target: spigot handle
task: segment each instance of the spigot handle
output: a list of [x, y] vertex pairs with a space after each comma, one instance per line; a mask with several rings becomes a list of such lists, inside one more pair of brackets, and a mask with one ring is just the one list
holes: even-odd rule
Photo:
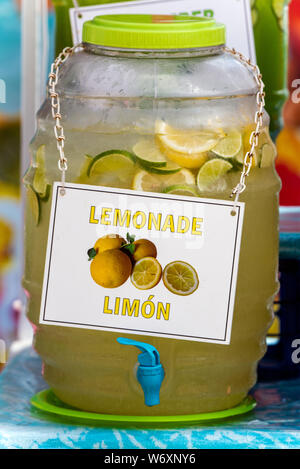
[[117, 338], [118, 343], [125, 345], [129, 345], [137, 347], [142, 352], [138, 356], [138, 360], [140, 365], [137, 370], [137, 379], [143, 390], [144, 394], [145, 404], [150, 407], [160, 404], [160, 389], [165, 375], [164, 370], [160, 362], [160, 355], [156, 348], [147, 343], [140, 342], [126, 338]]
[[145, 366], [156, 366], [160, 365], [160, 357], [159, 353], [156, 348], [151, 345], [147, 343], [140, 342], [126, 338], [123, 338], [119, 337], [121, 338], [117, 338], [118, 343], [122, 344], [123, 345], [129, 345], [137, 347], [142, 353], [138, 356], [138, 358], [140, 365]]

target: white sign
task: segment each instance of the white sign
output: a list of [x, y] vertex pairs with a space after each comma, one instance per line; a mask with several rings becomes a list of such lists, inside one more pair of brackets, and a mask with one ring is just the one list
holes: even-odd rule
[[[228, 201], [166, 195], [67, 183], [65, 196], [60, 193], [61, 183], [55, 183], [54, 187], [40, 317], [40, 323], [45, 324], [168, 338], [224, 344], [230, 343], [244, 209], [244, 203], [238, 203], [236, 216], [232, 215], [233, 203]], [[127, 232], [137, 240], [146, 239], [156, 246], [157, 256], [148, 254], [146, 265], [143, 256], [136, 264], [126, 248], [101, 252], [100, 246], [94, 253], [93, 260], [89, 260], [87, 252], [101, 238], [108, 235], [126, 237]], [[139, 266], [150, 266], [150, 289], [138, 289], [137, 280], [148, 281], [148, 277], [138, 277]]]
[[253, 61], [256, 62], [256, 56], [250, 4], [249, 0], [185, 0], [184, 2], [181, 0], [142, 0], [119, 3], [115, 3], [70, 9], [70, 17], [74, 44], [79, 44], [82, 40], [82, 33], [83, 23], [94, 18], [95, 16], [109, 14], [173, 14], [186, 14], [196, 16], [202, 16], [213, 17], [218, 21], [225, 24], [227, 28], [227, 46], [234, 47]]

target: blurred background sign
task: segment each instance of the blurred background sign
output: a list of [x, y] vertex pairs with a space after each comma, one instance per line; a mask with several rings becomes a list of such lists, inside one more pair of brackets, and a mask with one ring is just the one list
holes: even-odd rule
[[[88, 7], [70, 8], [70, 17], [73, 40], [75, 44], [80, 43], [82, 38], [82, 30], [84, 22], [90, 20], [99, 15], [131, 13], [146, 14], [168, 14], [187, 15], [209, 17], [215, 18], [219, 21], [226, 24], [227, 28], [227, 44], [239, 50], [253, 61], [256, 61], [254, 41], [250, 5], [248, 0], [229, 0], [225, 1], [215, 0], [183, 0], [143, 0], [139, 1], [133, 1], [100, 5], [95, 5]], [[239, 21], [235, 20], [239, 17]]]

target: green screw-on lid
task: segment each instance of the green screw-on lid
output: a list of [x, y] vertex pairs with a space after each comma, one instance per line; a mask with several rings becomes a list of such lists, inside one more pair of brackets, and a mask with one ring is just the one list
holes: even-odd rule
[[202, 18], [184, 15], [180, 16], [162, 15], [109, 15], [97, 16], [91, 21], [85, 22], [83, 28], [83, 42], [108, 47], [127, 49], [161, 50], [170, 49], [182, 49], [217, 46], [225, 44], [226, 36], [225, 26], [210, 18]]

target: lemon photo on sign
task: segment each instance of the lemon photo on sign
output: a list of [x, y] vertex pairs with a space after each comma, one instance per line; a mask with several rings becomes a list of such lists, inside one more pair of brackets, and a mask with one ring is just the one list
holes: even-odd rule
[[139, 260], [135, 265], [132, 272], [131, 277], [131, 281], [133, 285], [137, 288], [141, 290], [148, 290], [153, 288], [160, 282], [162, 274], [162, 269], [160, 264], [155, 257], [146, 257]]
[[130, 257], [125, 253], [121, 249], [123, 245], [127, 245], [125, 239], [116, 234], [112, 234], [101, 237], [97, 240], [93, 248], [88, 250], [89, 261], [91, 261], [90, 272], [92, 278], [96, 284], [105, 288], [117, 288], [124, 284], [128, 279], [132, 271], [132, 263]]
[[163, 275], [163, 281], [167, 289], [171, 292], [177, 295], [182, 296], [187, 296], [193, 294], [197, 290], [199, 285], [199, 281], [198, 276], [196, 270], [192, 266], [185, 262], [179, 261], [174, 261], [167, 265], [164, 270]]
[[115, 235], [108, 235], [101, 238], [95, 243], [94, 249], [98, 252], [100, 253], [108, 250], [115, 249], [119, 249], [124, 245], [126, 244], [126, 240], [117, 234], [113, 234]]
[[111, 249], [97, 254], [93, 260], [90, 269], [93, 280], [99, 285], [105, 288], [116, 288], [124, 284], [130, 276], [132, 269], [132, 265], [128, 256], [118, 249]]
[[116, 288], [122, 285], [131, 277], [132, 284], [137, 288], [143, 290], [151, 289], [159, 283], [162, 273], [162, 269], [159, 263], [156, 259], [157, 255], [157, 249], [152, 241], [145, 239], [134, 240], [136, 239], [127, 232], [126, 239], [117, 234], [109, 234], [98, 239], [92, 248], [88, 250], [89, 261], [91, 261], [90, 271], [92, 278], [96, 284], [105, 288]]
[[172, 293], [181, 296], [185, 296], [190, 295], [198, 289], [199, 281], [197, 273], [193, 267], [187, 263], [182, 261], [177, 261], [169, 263], [164, 270], [157, 258], [157, 248], [153, 242], [147, 239], [141, 239], [135, 240], [135, 237], [127, 233], [126, 240], [118, 234], [109, 234], [98, 239], [92, 248], [88, 250], [89, 261], [91, 261], [90, 272], [92, 278], [97, 285], [106, 288], [117, 288], [121, 286], [130, 278], [132, 285], [140, 290], [149, 290], [157, 286], [163, 278], [164, 286]]
[[150, 241], [146, 239], [139, 239], [141, 240], [134, 241], [135, 251], [134, 249], [133, 258], [135, 262], [136, 262], [146, 257], [156, 258], [157, 256], [157, 249], [153, 242]]

